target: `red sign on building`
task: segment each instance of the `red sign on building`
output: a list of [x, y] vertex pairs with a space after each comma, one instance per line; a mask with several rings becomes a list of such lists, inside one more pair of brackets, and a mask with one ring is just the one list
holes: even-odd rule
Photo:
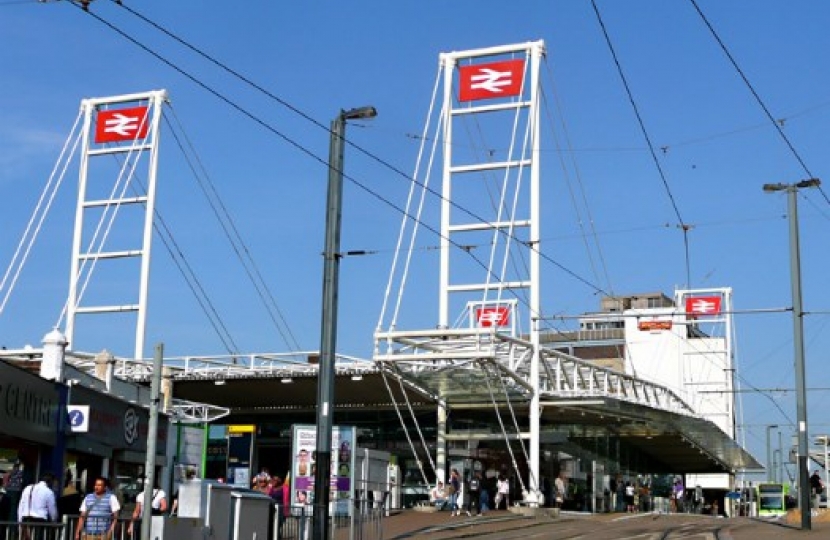
[[654, 331], [671, 330], [672, 326], [672, 320], [642, 320], [638, 322], [638, 329], [641, 331]]
[[508, 326], [510, 321], [510, 310], [506, 307], [484, 307], [476, 309], [476, 320], [479, 327], [501, 327]]
[[517, 96], [521, 93], [525, 60], [509, 60], [503, 61], [459, 67], [459, 101], [469, 101], [492, 98]]
[[101, 143], [127, 141], [146, 138], [148, 129], [148, 106], [98, 111], [96, 122], [95, 137], [95, 143]]
[[700, 297], [686, 297], [686, 314], [692, 316], [708, 316], [721, 314], [721, 304], [722, 298], [719, 296], [702, 296]]

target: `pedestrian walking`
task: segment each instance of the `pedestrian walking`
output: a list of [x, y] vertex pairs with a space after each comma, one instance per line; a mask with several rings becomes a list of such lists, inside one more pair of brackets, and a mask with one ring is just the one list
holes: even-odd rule
[[80, 516], [75, 533], [75, 540], [111, 540], [121, 506], [116, 496], [107, 490], [107, 478], [99, 477], [94, 481], [93, 493], [88, 494], [82, 502], [80, 509]]
[[458, 498], [460, 494], [461, 484], [460, 479], [460, 475], [457, 469], [452, 469], [447, 490], [449, 498], [449, 503], [452, 517], [460, 514], [460, 510], [458, 504]]

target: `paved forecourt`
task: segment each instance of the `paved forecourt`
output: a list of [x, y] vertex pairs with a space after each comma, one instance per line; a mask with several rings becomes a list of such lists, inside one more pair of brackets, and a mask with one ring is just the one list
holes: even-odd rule
[[526, 540], [556, 538], [604, 540], [663, 538], [705, 538], [729, 540], [780, 540], [790, 538], [830, 538], [830, 520], [814, 519], [811, 531], [800, 531], [799, 521], [771, 520], [752, 518], [725, 518], [688, 514], [588, 514], [564, 512], [557, 518], [546, 516], [525, 516], [505, 511], [492, 511], [483, 516], [473, 517], [462, 516], [452, 517], [448, 511], [427, 513], [406, 509], [385, 519], [383, 523], [383, 539], [388, 540], [421, 539], [428, 540], [441, 540], [455, 538], [490, 538], [502, 540], [519, 539]]

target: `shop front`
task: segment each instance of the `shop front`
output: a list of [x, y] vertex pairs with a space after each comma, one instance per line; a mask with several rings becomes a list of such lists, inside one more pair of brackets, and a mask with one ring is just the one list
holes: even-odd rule
[[[110, 480], [111, 487], [124, 505], [134, 502], [136, 494], [142, 490], [145, 466], [149, 424], [149, 411], [130, 402], [83, 387], [73, 387], [70, 408], [88, 416], [88, 421], [76, 420], [66, 444], [66, 463], [68, 474], [83, 492], [90, 492], [96, 476], [104, 476]], [[157, 438], [156, 467], [156, 478], [161, 478], [162, 468], [168, 465], [165, 460], [168, 432], [168, 418], [164, 415], [159, 415]]]
[[[40, 472], [53, 469], [57, 459], [55, 447], [58, 443], [60, 391], [60, 386], [7, 362], [0, 361], [0, 476], [4, 476], [8, 473], [13, 480], [11, 486], [6, 486], [7, 492], [12, 499], [12, 505], [16, 511], [16, 502], [19, 498], [21, 488], [34, 480]], [[1, 521], [12, 516], [0, 516]]]

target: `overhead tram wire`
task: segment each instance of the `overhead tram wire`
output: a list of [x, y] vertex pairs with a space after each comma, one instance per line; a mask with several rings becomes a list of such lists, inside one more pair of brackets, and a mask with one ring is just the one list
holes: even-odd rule
[[[235, 355], [240, 354], [240, 349], [233, 338], [230, 332], [201, 282], [175, 238], [171, 230], [166, 223], [158, 208], [154, 208], [154, 214], [153, 227], [158, 236], [187, 285], [228, 354]], [[146, 188], [139, 178], [135, 179], [146, 193]], [[140, 195], [135, 186], [131, 186], [134, 194]], [[112, 156], [118, 161], [117, 156]], [[176, 135], [174, 131], [174, 140]]]
[[[815, 178], [803, 159], [782, 129], [782, 125], [774, 118], [770, 111], [729, 50], [695, 0], [690, 0], [690, 2], [726, 56], [749, 90], [761, 108], [768, 119], [784, 142], [799, 164], [808, 178]], [[822, 187], [819, 184], [818, 189], [827, 203], [830, 204], [830, 199]]]
[[[274, 325], [288, 348], [294, 352], [302, 350], [277, 303], [275, 298], [229, 212], [223, 202], [201, 159], [173, 109], [172, 105], [168, 105], [187, 145], [193, 155], [201, 174], [199, 174], [176, 131], [171, 128], [171, 132], [182, 153], [191, 171], [239, 261], [256, 291]], [[164, 119], [170, 124], [166, 114]]]
[[[244, 115], [259, 124], [302, 152], [328, 167], [329, 163], [315, 155], [306, 148], [271, 126], [228, 98], [129, 35], [94, 13], [88, 12], [100, 22], [140, 48], [153, 56]], [[300, 110], [240, 73], [194, 46], [165, 28], [116, 0], [111, 0], [135, 16], [228, 73], [330, 134], [330, 128]], [[443, 200], [441, 193], [421, 183], [387, 161], [349, 140], [344, 140], [346, 144], [407, 180], [415, 182], [439, 200]], [[541, 258], [590, 288], [596, 293], [608, 294], [604, 289], [584, 278], [539, 250], [537, 246], [531, 245], [527, 248], [537, 251]], [[393, 203], [350, 176], [344, 174], [344, 178], [412, 220], [416, 219], [403, 211]], [[486, 219], [452, 201], [447, 201], [450, 205], [482, 223], [487, 223]], [[440, 232], [422, 223], [427, 229], [441, 237]], [[505, 231], [498, 231], [503, 235], [511, 238], [516, 241], [521, 242]]]
[[817, 206], [801, 189], [797, 193], [826, 220], [830, 220], [830, 216], [822, 209]]
[[[295, 148], [328, 168], [330, 166], [328, 162], [294, 140], [237, 103], [162, 56], [130, 36], [120, 29], [89, 10], [87, 13], [109, 28], [174, 70], [193, 82], [228, 105]], [[442, 237], [440, 231], [416, 218], [364, 184], [341, 170], [343, 177], [365, 192], [381, 201], [406, 217], [417, 222], [440, 238]], [[553, 260], [550, 261], [584, 283], [601, 292], [600, 289]], [[462, 245], [450, 239], [450, 243], [462, 251], [470, 252]], [[487, 271], [486, 265], [479, 259], [471, 255], [470, 256], [475, 262]]]
[[[563, 108], [554, 84], [554, 78], [549, 65], [545, 63], [550, 84], [556, 115], [563, 133], [564, 142], [566, 147], [565, 151], [557, 152], [574, 209], [579, 217], [578, 223], [581, 232], [580, 236], [584, 243], [595, 279], [599, 280], [603, 277], [612, 296], [614, 296], [614, 289], [611, 283], [611, 279], [595, 225], [594, 219], [587, 200], [584, 183], [577, 162], [571, 138], [564, 119]], [[566, 153], [570, 158], [570, 163], [573, 170], [580, 197], [588, 217], [589, 232], [586, 234], [581, 217], [580, 208], [569, 178], [567, 165], [564, 157]], [[553, 126], [554, 122], [545, 92], [541, 92], [542, 100], [545, 105], [544, 109], [548, 117], [548, 125]], [[589, 235], [595, 246], [602, 272], [602, 277], [596, 267], [588, 239]], [[559, 150], [559, 143], [556, 130], [551, 128], [550, 132]]]
[[[723, 310], [718, 313], [724, 315], [730, 314], [733, 315], [740, 315], [776, 313], [783, 313], [790, 312], [794, 309], [791, 307], [777, 307], [773, 308], [760, 308], [736, 310]], [[620, 319], [631, 318], [638, 319], [652, 317], [652, 314], [632, 313], [628, 314], [617, 312], [612, 312], [608, 314]], [[569, 320], [582, 318], [585, 315], [559, 315], [548, 317], [552, 320]], [[672, 313], [675, 315], [696, 315], [698, 314], [688, 312], [679, 311]]]
[[[740, 393], [778, 393], [787, 394], [796, 392], [796, 389], [792, 387], [774, 387], [770, 388], [735, 389], [731, 390], [702, 390], [697, 392], [702, 393], [722, 393], [720, 394], [729, 393], [733, 394]], [[830, 387], [809, 387], [804, 390], [811, 392], [830, 392]]]
[[[142, 43], [111, 23], [91, 11], [83, 11], [118, 34], [211, 94], [293, 147], [328, 168], [331, 166], [328, 162], [237, 103]], [[387, 205], [405, 217], [418, 223], [441, 239], [441, 232], [428, 224], [419, 220], [382, 195], [373, 190], [352, 176], [342, 172], [344, 178], [363, 191]], [[527, 248], [537, 251], [542, 259], [547, 261], [575, 279], [589, 287], [596, 293], [609, 294], [604, 290], [540, 251], [537, 246], [531, 245]], [[357, 145], [347, 141], [350, 146], [407, 179], [415, 181], [399, 169]], [[452, 205], [481, 222], [486, 222], [483, 218], [451, 201]], [[473, 261], [486, 271], [490, 272], [485, 263], [468, 252]], [[449, 243], [460, 250], [465, 251], [464, 247], [451, 239], [447, 239]], [[441, 200], [441, 195], [432, 188], [424, 188]], [[73, 2], [72, 5], [82, 10], [84, 9]], [[313, 120], [316, 125], [322, 125]], [[506, 233], [502, 232], [506, 236], [511, 236]]]
[[657, 170], [678, 221], [678, 227], [682, 230], [684, 243], [686, 274], [686, 286], [691, 288], [689, 241], [689, 232], [692, 227], [683, 220], [674, 196], [668, 183], [666, 175], [661, 165], [642, 116], [634, 99], [633, 94], [607, 30], [595, 0], [591, 0], [592, 6], [606, 42], [613, 59], [627, 95], [636, 117], [641, 131], [646, 142], [653, 162]]
[[[556, 92], [555, 79], [548, 64], [546, 63], [547, 74], [559, 123], [564, 135], [566, 150], [557, 152], [574, 209], [577, 215], [580, 232], [579, 237], [583, 241], [590, 263], [594, 278], [598, 280], [604, 279], [611, 296], [616, 296], [613, 286], [604, 254], [587, 199], [581, 172], [578, 166], [575, 153], [567, 126], [564, 120], [563, 108]], [[567, 166], [564, 155], [567, 153], [570, 159], [570, 164], [574, 171], [578, 192], [588, 218], [589, 230], [586, 234], [578, 201], [571, 184]], [[548, 125], [553, 126], [554, 124], [545, 91], [540, 94], [545, 105], [544, 109], [548, 117]], [[539, 319], [546, 323], [546, 330], [561, 334], [565, 332], [551, 323], [551, 320]], [[602, 276], [597, 268], [594, 259], [589, 238], [591, 239], [595, 247], [601, 268]], [[559, 150], [559, 143], [556, 130], [551, 127], [550, 132]], [[621, 354], [620, 345], [615, 345], [616, 351]]]
[[791, 425], [795, 425], [795, 423], [786, 411], [784, 411], [780, 403], [768, 392], [766, 392], [747, 381], [746, 378], [739, 374], [737, 374], [740, 381], [746, 386], [753, 390], [758, 394], [763, 396], [770, 401], [773, 405]]
[[[236, 355], [240, 353], [240, 349], [233, 338], [224, 322], [187, 259], [160, 214], [155, 210], [156, 218], [153, 225], [161, 240], [194, 296], [229, 355]], [[162, 232], [162, 228], [166, 232], [166, 236]]]
[[[240, 73], [194, 46], [153, 21], [126, 6], [118, 4], [132, 14], [223, 70], [229, 73], [325, 131], [330, 133], [329, 128]], [[252, 116], [179, 68], [108, 23], [96, 16], [100, 20], [140, 47], [175, 69], [244, 114], [265, 126], [265, 124]], [[404, 178], [413, 181], [437, 198], [443, 200], [442, 194], [429, 187], [425, 186], [385, 160], [363, 148], [347, 140], [348, 145]], [[529, 249], [538, 251], [542, 258], [591, 288], [596, 292], [607, 294], [602, 288], [590, 282], [538, 250], [537, 246], [529, 245]], [[387, 203], [407, 217], [416, 221], [414, 217], [407, 214], [390, 202], [344, 173], [345, 178], [354, 183], [363, 190]], [[483, 223], [488, 222], [484, 218], [450, 200], [449, 204], [466, 214]], [[285, 140], [322, 163], [322, 160], [282, 134], [269, 128]], [[498, 233], [516, 241], [522, 242], [505, 231], [499, 229]], [[422, 223], [427, 229], [441, 237], [438, 231]], [[488, 270], [482, 261], [476, 260], [479, 265]], [[449, 242], [457, 246], [455, 242]]]

